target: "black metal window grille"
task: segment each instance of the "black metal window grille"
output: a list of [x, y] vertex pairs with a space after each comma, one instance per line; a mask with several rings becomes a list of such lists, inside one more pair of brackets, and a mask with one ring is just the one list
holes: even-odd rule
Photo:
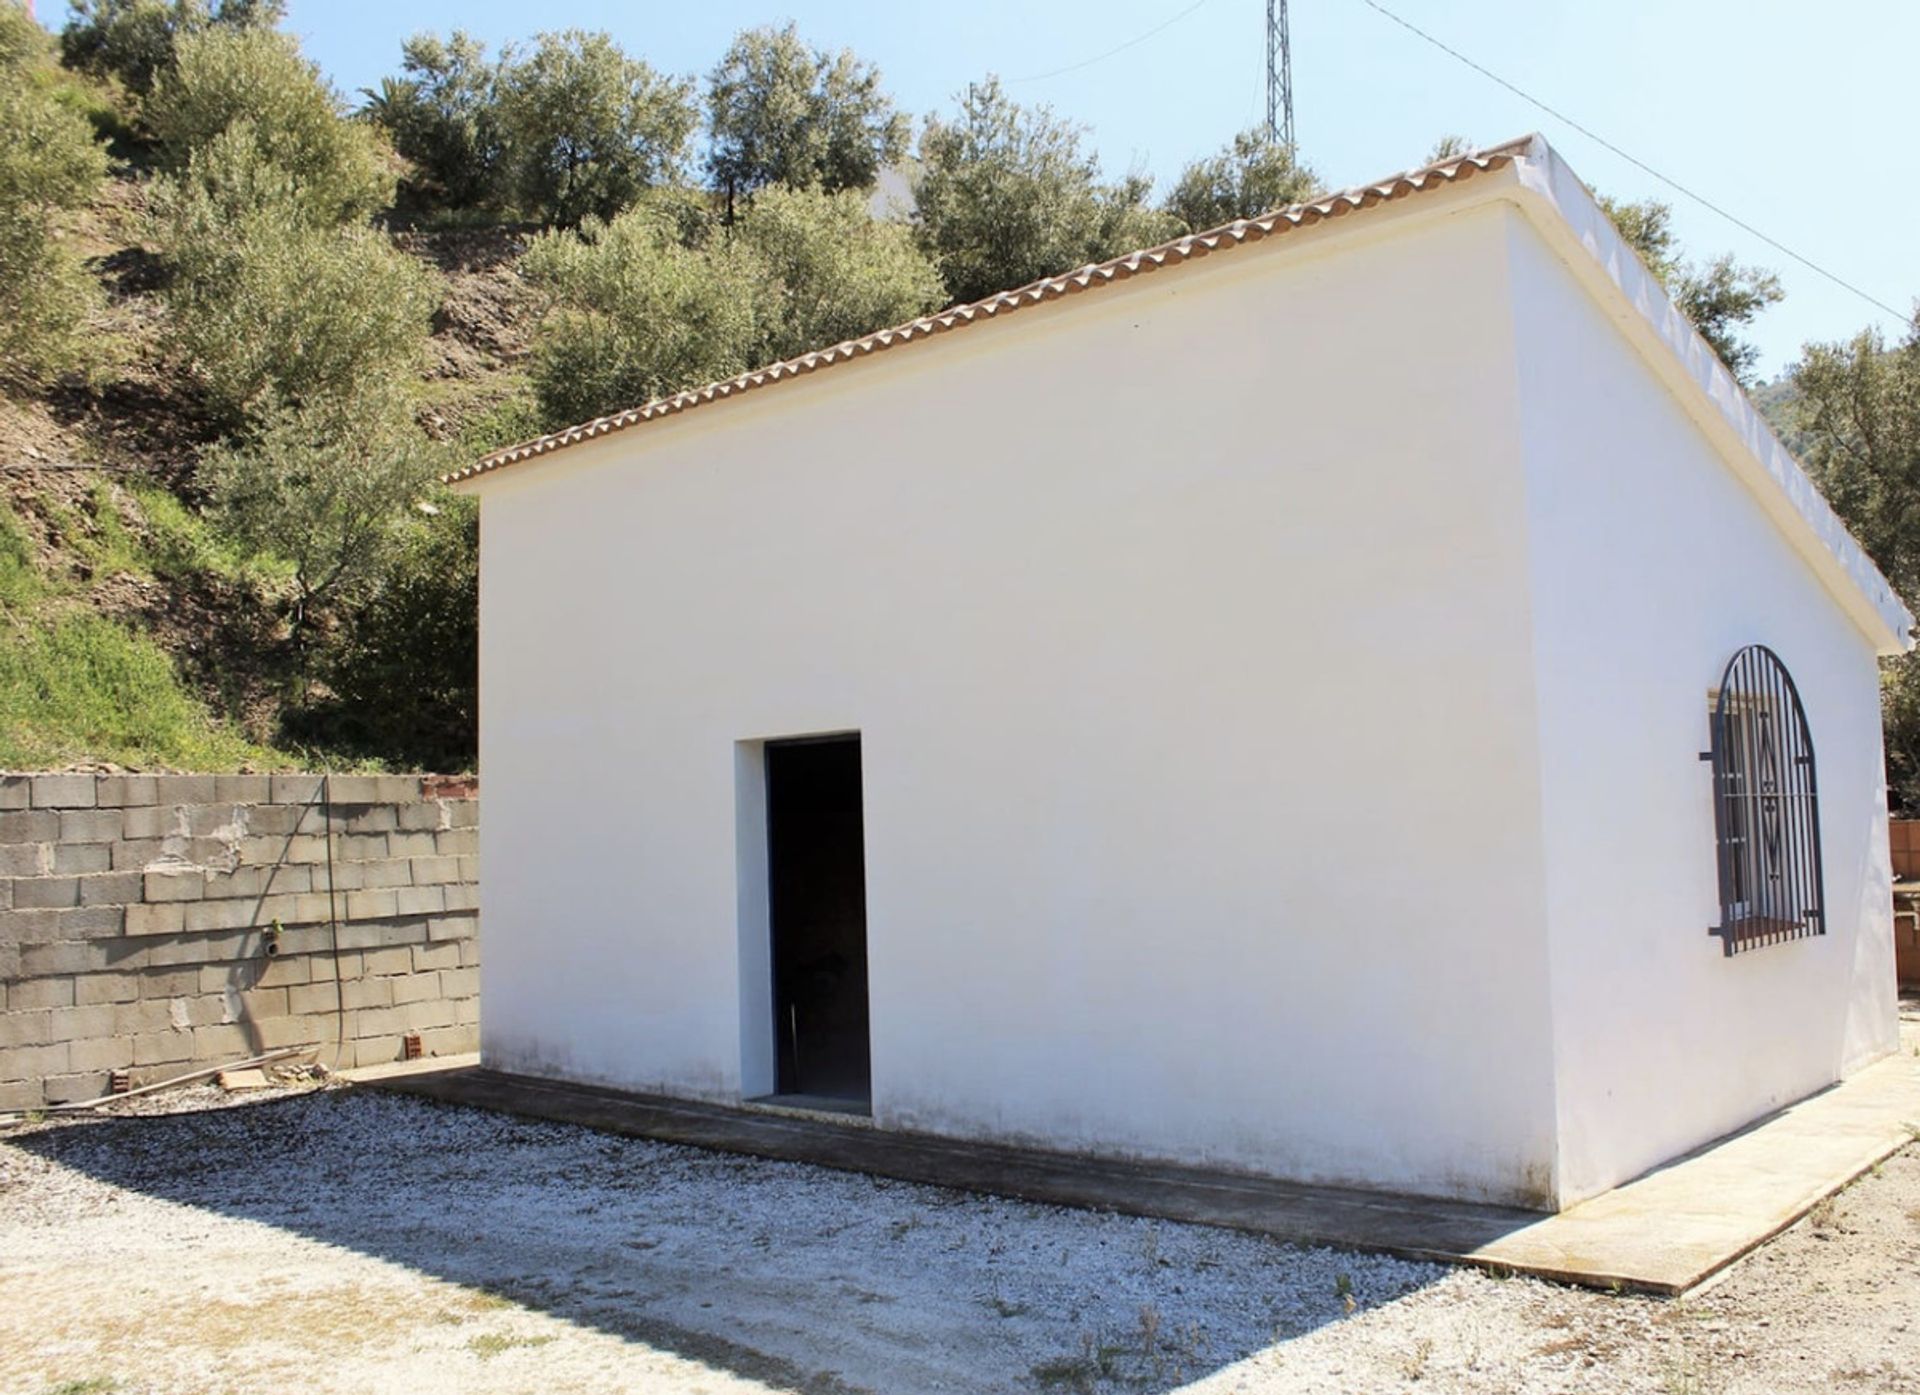
[[1814, 751], [1809, 728], [1793, 679], [1777, 655], [1764, 645], [1740, 649], [1727, 666], [1711, 706], [1711, 749], [1701, 756], [1712, 763], [1721, 913], [1712, 933], [1722, 939], [1725, 954], [1825, 933], [1823, 882]]

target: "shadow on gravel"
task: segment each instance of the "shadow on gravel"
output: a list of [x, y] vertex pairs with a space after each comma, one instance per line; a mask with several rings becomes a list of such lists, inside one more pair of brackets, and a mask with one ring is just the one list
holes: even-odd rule
[[397, 1096], [339, 1090], [195, 1114], [102, 1120], [23, 1135], [6, 1143], [125, 1190], [277, 1228], [510, 1299], [530, 1308], [782, 1389], [806, 1392], [1039, 1389], [1168, 1392], [1265, 1349], [1438, 1281], [1444, 1268], [1340, 1251], [1304, 1249], [1231, 1231], [1044, 1206], [626, 1137]]

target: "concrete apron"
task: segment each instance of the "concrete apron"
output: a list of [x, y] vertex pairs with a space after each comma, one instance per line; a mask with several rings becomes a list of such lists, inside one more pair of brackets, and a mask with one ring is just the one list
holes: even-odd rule
[[413, 1069], [361, 1081], [369, 1087], [664, 1141], [1064, 1205], [1234, 1228], [1297, 1243], [1383, 1252], [1409, 1258], [1466, 1264], [1591, 1286], [1684, 1295], [1792, 1223], [1811, 1207], [1911, 1140], [1920, 1121], [1920, 1023], [1907, 1024], [1901, 1051], [1807, 1101], [1552, 1217], [1512, 1208], [1276, 1181], [1172, 1165], [1127, 1163], [894, 1132], [818, 1113], [709, 1105], [504, 1074], [459, 1062], [409, 1063]]
[[1816, 1204], [1920, 1136], [1920, 1021], [1903, 1019], [1899, 1051], [1828, 1089], [1601, 1195], [1515, 1230], [1462, 1257], [1468, 1261], [1587, 1284], [1628, 1286], [1668, 1294], [1685, 1294], [1794, 1223]]

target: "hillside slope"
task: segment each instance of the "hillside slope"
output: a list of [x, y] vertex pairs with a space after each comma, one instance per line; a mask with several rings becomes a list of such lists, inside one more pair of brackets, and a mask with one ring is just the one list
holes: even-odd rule
[[[47, 390], [0, 393], [0, 768], [106, 764], [146, 768], [266, 768], [328, 759], [355, 765], [379, 764], [378, 752], [315, 749], [289, 730], [289, 711], [326, 691], [289, 649], [285, 568], [270, 556], [248, 556], [209, 526], [195, 481], [195, 462], [216, 437], [189, 376], [170, 360], [162, 339], [159, 265], [144, 239], [145, 182], [121, 170], [72, 233], [107, 296], [95, 333], [105, 363], [92, 383], [69, 381]], [[527, 429], [530, 409], [523, 367], [539, 305], [516, 269], [526, 238], [515, 229], [395, 232], [394, 244], [437, 270], [446, 283], [423, 368], [417, 415], [423, 433], [463, 450], [481, 451]]]

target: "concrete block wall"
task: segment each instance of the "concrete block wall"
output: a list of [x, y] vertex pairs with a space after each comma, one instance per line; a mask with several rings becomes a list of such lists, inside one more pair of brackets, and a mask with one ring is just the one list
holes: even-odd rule
[[416, 1032], [428, 1056], [478, 1049], [478, 786], [472, 779], [426, 776], [0, 774], [0, 1110], [30, 1108], [105, 1094], [111, 1071], [126, 1071], [136, 1084], [289, 1046], [313, 1046], [321, 1063], [342, 1068], [401, 1059], [405, 1036]]

